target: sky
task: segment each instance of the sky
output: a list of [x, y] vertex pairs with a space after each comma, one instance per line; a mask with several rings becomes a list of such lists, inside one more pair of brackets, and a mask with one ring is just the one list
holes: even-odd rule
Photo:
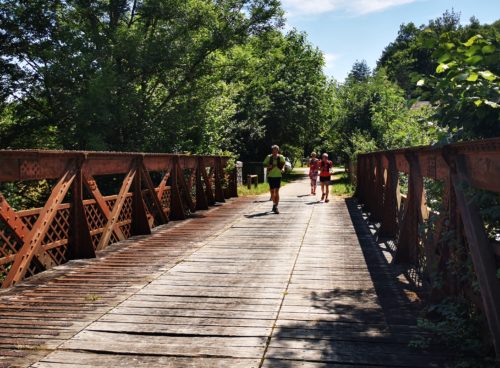
[[482, 23], [491, 23], [500, 18], [500, 0], [460, 0], [456, 1], [448, 0], [282, 0], [282, 5], [285, 11], [286, 23], [285, 30], [296, 29], [307, 33], [309, 41], [323, 51], [326, 65], [324, 69], [325, 73], [339, 81], [343, 81], [356, 60], [366, 60], [371, 68], [375, 67], [376, 63], [385, 47], [396, 38], [400, 24], [412, 22], [418, 26], [438, 17], [448, 10], [453, 9], [461, 14], [461, 24], [467, 24], [471, 16], [475, 16]]

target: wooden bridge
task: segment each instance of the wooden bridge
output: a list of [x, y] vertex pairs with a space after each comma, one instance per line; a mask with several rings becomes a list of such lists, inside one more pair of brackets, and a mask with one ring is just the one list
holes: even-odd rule
[[[360, 157], [358, 197], [368, 203], [363, 207], [354, 199], [337, 198], [326, 204], [309, 195], [307, 179], [300, 179], [282, 188], [281, 215], [271, 214], [267, 196], [235, 198], [235, 176], [226, 157], [23, 151], [0, 152], [0, 182], [48, 180], [54, 186], [43, 208], [15, 211], [4, 196], [0, 202], [1, 238], [0, 257], [5, 289], [0, 295], [0, 366], [67, 367], [353, 367], [442, 367], [450, 358], [441, 351], [421, 351], [408, 347], [409, 342], [425, 333], [416, 328], [416, 286], [402, 276], [409, 265], [424, 269], [422, 257], [402, 259], [403, 245], [392, 248], [372, 234], [380, 230], [380, 224], [367, 221], [377, 204], [369, 194], [370, 185], [378, 192], [390, 189], [390, 172], [410, 172], [410, 182], [419, 183], [423, 175], [415, 175], [415, 163], [393, 167], [392, 152]], [[490, 159], [489, 173], [500, 173], [497, 147], [473, 151], [476, 158]], [[411, 209], [417, 193], [424, 192], [411, 186], [403, 208]], [[495, 310], [487, 312], [491, 336], [496, 337]], [[396, 232], [419, 226], [396, 221]], [[392, 197], [386, 193], [378, 204], [387, 210]], [[497, 303], [485, 293], [488, 306]], [[492, 250], [489, 265], [494, 265], [495, 256]], [[488, 284], [494, 292], [498, 284]]]

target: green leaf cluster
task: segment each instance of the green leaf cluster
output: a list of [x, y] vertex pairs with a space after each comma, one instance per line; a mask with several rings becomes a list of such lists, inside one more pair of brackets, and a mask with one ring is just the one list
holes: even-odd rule
[[[336, 85], [331, 130], [331, 149], [339, 155], [342, 161], [352, 161], [360, 153], [385, 149], [391, 149], [412, 146], [434, 144], [444, 132], [430, 120], [432, 109], [428, 104], [416, 105], [406, 99], [403, 89], [394, 82], [390, 81], [383, 68], [374, 73], [370, 72], [364, 61], [355, 63], [346, 83]], [[359, 74], [360, 70], [365, 72]]]
[[500, 52], [499, 44], [500, 32], [500, 21], [487, 25], [482, 25], [473, 17], [466, 26], [460, 25], [460, 14], [453, 11], [447, 11], [440, 17], [418, 27], [411, 23], [402, 25], [396, 40], [386, 47], [377, 65], [377, 69], [385, 69], [390, 80], [395, 82], [404, 89], [407, 98], [419, 101], [428, 101], [432, 103], [435, 112], [432, 118], [437, 124], [448, 131], [448, 140], [455, 141], [500, 136], [499, 94]]

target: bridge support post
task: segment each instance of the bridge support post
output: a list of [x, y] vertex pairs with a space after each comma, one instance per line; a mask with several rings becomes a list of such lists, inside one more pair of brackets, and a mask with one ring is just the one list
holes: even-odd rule
[[375, 158], [373, 154], [369, 154], [367, 161], [367, 184], [365, 188], [365, 199], [366, 197], [365, 204], [366, 202], [365, 210], [370, 213], [370, 217], [373, 216], [373, 212], [375, 207], [379, 205], [376, 202], [376, 198], [372, 190], [376, 187], [375, 164]]
[[395, 153], [389, 152], [385, 154], [388, 164], [386, 175], [384, 193], [384, 200], [383, 204], [381, 225], [379, 231], [379, 237], [394, 238], [397, 234], [397, 220], [400, 203], [400, 192], [397, 168], [396, 165]]
[[93, 245], [90, 233], [90, 229], [86, 217], [83, 204], [83, 182], [82, 163], [80, 160], [75, 178], [72, 184], [71, 193], [70, 222], [69, 239], [67, 253], [68, 251], [67, 260], [89, 258], [95, 258], [96, 254]]
[[364, 155], [360, 155], [358, 159], [357, 176], [357, 186], [356, 195], [360, 203], [366, 205], [367, 203], [367, 193], [366, 193], [368, 185], [369, 170], [368, 165], [368, 156]]
[[179, 160], [177, 160], [176, 168], [177, 172], [177, 182], [179, 187], [182, 192], [180, 192], [181, 196], [181, 201], [183, 196], [185, 200], [185, 203], [190, 212], [195, 212], [196, 210], [195, 204], [193, 202], [191, 195], [191, 187], [187, 185], [184, 175], [183, 169], [182, 168], [179, 162]]
[[[136, 173], [136, 174], [133, 180], [133, 194], [132, 201], [131, 230], [131, 235], [147, 235], [151, 234], [151, 231], [143, 198], [142, 193], [142, 186], [141, 173]], [[135, 164], [138, 170], [142, 171], [142, 163], [143, 162], [139, 163], [140, 158], [138, 158]]]
[[195, 183], [196, 187], [196, 210], [208, 210], [208, 203], [205, 191], [203, 187], [202, 176], [202, 170], [206, 173], [202, 157], [197, 157], [196, 175], [196, 179]]
[[170, 218], [173, 220], [182, 220], [186, 218], [184, 207], [181, 199], [178, 182], [179, 180], [178, 157], [174, 157], [172, 161], [171, 174], [170, 172], [171, 186], [171, 202]]
[[411, 152], [406, 152], [405, 157], [410, 166], [408, 183], [409, 182], [407, 201], [405, 205], [405, 209], [398, 239], [398, 245], [395, 257], [395, 263], [406, 263], [417, 264], [419, 241], [419, 227], [428, 218], [428, 212], [426, 203], [422, 176], [418, 159], [415, 153]]
[[359, 204], [364, 204], [366, 199], [364, 194], [365, 194], [366, 177], [367, 173], [366, 168], [366, 159], [365, 155], [359, 155], [357, 161], [357, 172], [356, 187], [356, 191], [355, 195], [358, 200]]
[[214, 183], [215, 181], [215, 200], [218, 202], [225, 202], [224, 192], [222, 186], [222, 179], [223, 171], [221, 159], [220, 157], [216, 157], [215, 160], [214, 176], [215, 178]]
[[[432, 300], [436, 301], [441, 300], [442, 296], [456, 295], [459, 289], [459, 284], [458, 275], [448, 270], [448, 263], [452, 257], [452, 252], [449, 239], [442, 239], [443, 233], [454, 234], [452, 239], [461, 245], [459, 246], [464, 246], [461, 229], [462, 225], [456, 202], [456, 196], [451, 176], [449, 174], [444, 183], [443, 204], [443, 209], [436, 222], [434, 234], [432, 234], [432, 244], [429, 245], [429, 252], [433, 252], [432, 257], [427, 255], [428, 262], [433, 262], [428, 265], [427, 273], [428, 281], [428, 288], [432, 287], [432, 279], [438, 272], [443, 282], [443, 286], [438, 290], [434, 287], [430, 296]], [[443, 155], [444, 160], [447, 161], [446, 155]]]
[[374, 182], [373, 205], [371, 213], [371, 219], [375, 221], [381, 221], [383, 216], [384, 200], [384, 190], [385, 182], [384, 184], [385, 174], [385, 170], [383, 164], [383, 154], [378, 153], [373, 155], [374, 165]]
[[201, 166], [200, 168], [203, 181], [205, 185], [205, 193], [207, 200], [208, 205], [213, 205], [215, 204], [215, 200], [214, 193], [212, 187], [212, 183], [208, 174], [206, 170], [205, 162], [203, 158], [201, 158]]

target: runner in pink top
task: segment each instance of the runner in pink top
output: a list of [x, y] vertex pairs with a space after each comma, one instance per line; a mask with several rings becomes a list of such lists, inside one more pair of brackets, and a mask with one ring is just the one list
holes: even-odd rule
[[317, 180], [319, 173], [319, 159], [317, 159], [317, 154], [314, 152], [311, 153], [311, 158], [309, 161], [309, 175], [311, 182], [311, 195], [316, 195]]

